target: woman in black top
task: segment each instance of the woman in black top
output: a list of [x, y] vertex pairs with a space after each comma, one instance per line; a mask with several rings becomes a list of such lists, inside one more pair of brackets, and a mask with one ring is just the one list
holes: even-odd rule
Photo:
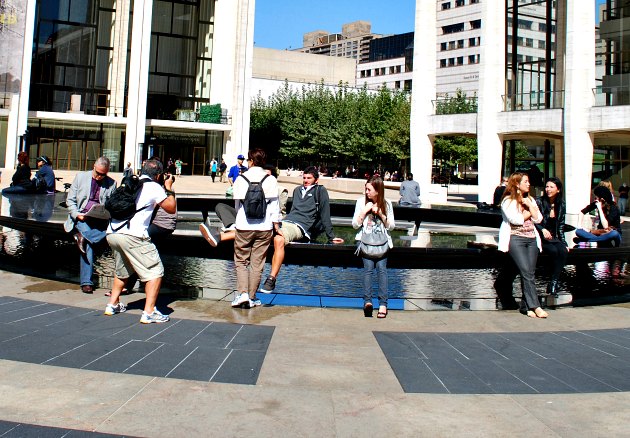
[[599, 217], [599, 223], [596, 228], [589, 231], [582, 228], [576, 229], [576, 238], [573, 240], [577, 243], [582, 242], [596, 242], [601, 246], [619, 246], [621, 242], [620, 211], [614, 201], [610, 190], [603, 186], [599, 186], [594, 189], [594, 193], [596, 200], [581, 210], [578, 219], [578, 224], [582, 226], [584, 215], [596, 210]]
[[559, 276], [565, 265], [568, 254], [568, 249], [564, 234], [565, 225], [566, 205], [562, 197], [563, 186], [562, 182], [557, 177], [551, 177], [546, 180], [545, 185], [544, 194], [536, 200], [538, 207], [542, 214], [543, 218], [540, 223], [535, 225], [540, 235], [543, 251], [550, 256], [550, 263], [551, 277], [547, 287], [547, 293], [553, 295], [557, 295], [557, 285]]
[[12, 178], [11, 186], [30, 186], [31, 182], [31, 170], [29, 164], [29, 158], [27, 152], [20, 152], [18, 155], [18, 166]]
[[4, 194], [11, 194], [28, 193], [32, 192], [33, 186], [31, 179], [31, 170], [29, 164], [29, 158], [27, 152], [20, 152], [18, 155], [18, 165], [14, 174], [12, 177], [12, 181], [10, 187], [6, 188], [1, 192]]

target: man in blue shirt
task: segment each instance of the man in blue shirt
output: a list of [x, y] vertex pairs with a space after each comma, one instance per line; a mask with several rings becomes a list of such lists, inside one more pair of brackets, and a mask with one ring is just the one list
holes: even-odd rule
[[[41, 156], [36, 159], [38, 169], [35, 175], [36, 191], [42, 193], [54, 194], [55, 190], [55, 177], [54, 172], [52, 168], [50, 159], [46, 156]], [[37, 183], [41, 180], [45, 181], [45, 186]]]
[[234, 182], [238, 176], [247, 170], [247, 167], [242, 164], [245, 158], [242, 154], [239, 154], [237, 158], [237, 164], [231, 167], [228, 174], [228, 180], [231, 186], [235, 183]]

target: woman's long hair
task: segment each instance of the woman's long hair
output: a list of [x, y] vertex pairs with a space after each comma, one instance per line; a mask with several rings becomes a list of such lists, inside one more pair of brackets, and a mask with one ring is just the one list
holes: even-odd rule
[[548, 182], [552, 182], [558, 188], [558, 193], [554, 202], [553, 203], [547, 194], [545, 189], [541, 198], [543, 202], [548, 204], [549, 206], [554, 205], [554, 210], [556, 217], [558, 216], [561, 203], [563, 202], [563, 184], [559, 178], [555, 177], [550, 177], [545, 180], [545, 187]]
[[[374, 175], [367, 180], [366, 184], [371, 184], [377, 193], [377, 198], [376, 203], [378, 207], [383, 213], [383, 214], [387, 215], [387, 206], [384, 195], [384, 184], [382, 179], [379, 175]], [[365, 193], [365, 203], [372, 202]]]
[[520, 190], [519, 186], [524, 176], [529, 177], [527, 173], [521, 172], [514, 172], [509, 178], [506, 189], [503, 196], [502, 201], [507, 198], [517, 202], [520, 205], [523, 199], [523, 195]]

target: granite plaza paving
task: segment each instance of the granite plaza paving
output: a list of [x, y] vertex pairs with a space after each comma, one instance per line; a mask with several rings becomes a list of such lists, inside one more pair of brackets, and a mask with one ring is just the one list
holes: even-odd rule
[[392, 311], [386, 320], [364, 318], [359, 310], [272, 306], [233, 311], [226, 302], [174, 300], [163, 295], [160, 305], [174, 318], [170, 324], [144, 326], [138, 323], [144, 295], [138, 293], [126, 297], [131, 309], [125, 314], [108, 317], [101, 315], [105, 300], [100, 289], [92, 296], [79, 293], [74, 285], [0, 271], [0, 436], [233, 436], [247, 434], [255, 436], [448, 436], [628, 436], [630, 377], [630, 305], [552, 310], [549, 320], [532, 320], [514, 312], [414, 312]]

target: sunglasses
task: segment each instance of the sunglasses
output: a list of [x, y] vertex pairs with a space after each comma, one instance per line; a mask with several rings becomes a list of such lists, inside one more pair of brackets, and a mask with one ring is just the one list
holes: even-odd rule
[[93, 169], [96, 175], [97, 176], [102, 177], [107, 176], [107, 172], [103, 173], [100, 172], [95, 169]]

